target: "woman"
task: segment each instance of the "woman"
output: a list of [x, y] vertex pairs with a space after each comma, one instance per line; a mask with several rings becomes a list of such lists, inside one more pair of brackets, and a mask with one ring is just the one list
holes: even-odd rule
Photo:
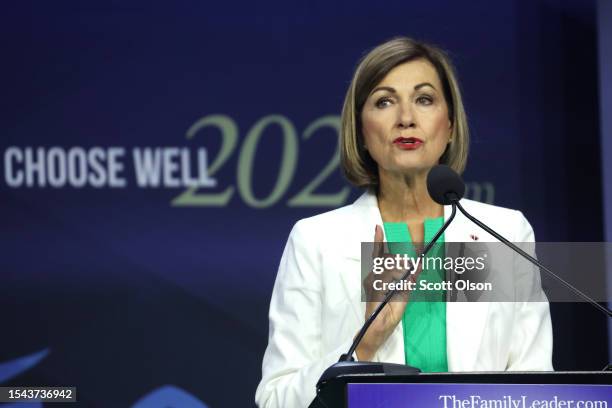
[[[408, 240], [414, 242], [428, 242], [448, 215], [450, 208], [435, 203], [428, 194], [426, 183], [427, 172], [436, 164], [447, 164], [459, 173], [464, 169], [468, 151], [468, 127], [457, 80], [447, 56], [438, 48], [406, 38], [396, 38], [377, 47], [364, 57], [357, 68], [346, 96], [342, 114], [342, 165], [349, 182], [368, 189], [353, 205], [298, 221], [292, 230], [282, 257], [271, 301], [269, 342], [263, 361], [263, 377], [255, 395], [259, 407], [307, 407], [315, 395], [315, 385], [322, 372], [348, 350], [355, 335], [376, 306], [376, 302], [361, 302], [360, 242]], [[537, 302], [492, 303], [444, 302], [419, 303], [393, 302], [386, 306], [365, 335], [355, 354], [356, 359], [410, 364], [427, 371], [458, 371], [551, 370], [552, 334], [548, 304], [538, 285]], [[534, 241], [533, 229], [520, 212], [463, 199], [460, 203], [469, 211], [514, 242]], [[477, 239], [484, 242], [497, 241], [459, 214], [444, 234], [444, 242], [463, 242]]]

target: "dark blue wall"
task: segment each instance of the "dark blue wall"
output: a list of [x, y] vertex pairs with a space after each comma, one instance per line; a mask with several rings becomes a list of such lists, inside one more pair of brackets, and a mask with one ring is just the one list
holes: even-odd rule
[[[612, 155], [612, 118], [609, 114], [612, 110], [612, 2], [599, 0], [597, 9], [598, 19], [599, 80], [600, 98], [601, 142], [602, 172], [602, 186], [603, 190], [605, 237], [605, 241], [612, 241], [612, 163], [609, 159]], [[612, 296], [612, 265], [612, 259], [608, 259], [607, 265], [608, 273], [607, 287], [608, 299]], [[609, 324], [609, 352], [612, 352], [612, 324]], [[609, 301], [608, 306], [612, 305]]]

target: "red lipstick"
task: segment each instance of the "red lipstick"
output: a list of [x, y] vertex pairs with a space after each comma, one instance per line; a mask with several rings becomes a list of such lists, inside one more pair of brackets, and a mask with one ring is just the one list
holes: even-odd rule
[[423, 140], [413, 137], [397, 137], [393, 142], [394, 145], [403, 150], [413, 150], [417, 149], [423, 144]]

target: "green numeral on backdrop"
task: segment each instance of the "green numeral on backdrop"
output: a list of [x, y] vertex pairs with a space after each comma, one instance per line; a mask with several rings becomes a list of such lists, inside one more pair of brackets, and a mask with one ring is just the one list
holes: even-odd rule
[[327, 206], [332, 207], [344, 204], [350, 193], [350, 188], [345, 186], [342, 190], [334, 194], [317, 194], [313, 193], [334, 170], [339, 167], [340, 161], [339, 150], [340, 118], [336, 115], [330, 115], [319, 118], [308, 126], [303, 135], [304, 140], [308, 140], [318, 129], [325, 127], [331, 127], [336, 131], [337, 137], [336, 149], [331, 159], [318, 175], [296, 195], [287, 202], [288, 206], [293, 207], [308, 207]]
[[[237, 172], [238, 189], [244, 201], [250, 206], [254, 208], [266, 208], [275, 204], [286, 192], [293, 178], [297, 164], [298, 150], [297, 137], [295, 129], [290, 120], [281, 115], [270, 115], [264, 117], [257, 122], [249, 132], [246, 138], [239, 158]], [[277, 124], [282, 128], [284, 140], [281, 165], [276, 183], [271, 193], [265, 199], [258, 199], [254, 197], [252, 189], [253, 171], [253, 163], [258, 144], [264, 129], [271, 124]]]
[[[249, 207], [261, 209], [273, 206], [285, 195], [293, 179], [297, 165], [299, 148], [297, 134], [294, 125], [286, 116], [276, 114], [266, 116], [257, 121], [248, 133], [240, 150], [237, 167], [237, 187], [241, 197]], [[311, 123], [303, 133], [303, 139], [307, 140], [320, 129], [330, 127], [337, 133], [336, 149], [331, 159], [318, 175], [298, 193], [287, 201], [289, 207], [331, 207], [344, 205], [350, 193], [350, 188], [345, 186], [339, 192], [331, 194], [318, 194], [314, 192], [340, 165], [339, 150], [340, 119], [338, 115], [329, 115], [320, 118]], [[277, 125], [281, 127], [283, 135], [283, 149], [279, 173], [273, 189], [266, 198], [256, 198], [253, 193], [253, 166], [260, 140], [266, 128], [271, 125]], [[191, 139], [204, 128], [211, 127], [219, 129], [222, 140], [221, 150], [208, 169], [209, 176], [213, 176], [226, 162], [237, 147], [238, 137], [238, 127], [231, 117], [220, 114], [204, 116], [194, 123], [188, 130], [186, 134], [187, 139]], [[235, 186], [228, 186], [224, 191], [216, 193], [198, 192], [199, 187], [190, 187], [171, 201], [171, 206], [221, 207], [227, 205], [235, 191]]]
[[[186, 134], [187, 139], [191, 139], [201, 130], [206, 127], [216, 127], [221, 131], [222, 143], [220, 151], [216, 159], [213, 161], [208, 170], [208, 174], [211, 176], [215, 174], [227, 160], [236, 147], [238, 139], [238, 127], [232, 118], [225, 115], [218, 114], [204, 117], [194, 123], [188, 130]], [[198, 187], [193, 187], [189, 188], [184, 192], [171, 201], [171, 206], [225, 206], [231, 198], [235, 190], [233, 186], [229, 186], [223, 192], [217, 193], [197, 193]]]

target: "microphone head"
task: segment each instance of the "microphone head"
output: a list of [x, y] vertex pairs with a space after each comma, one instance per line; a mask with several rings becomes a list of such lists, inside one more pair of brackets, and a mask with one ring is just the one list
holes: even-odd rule
[[461, 199], [465, 192], [465, 185], [461, 177], [452, 169], [445, 165], [436, 165], [429, 171], [427, 178], [427, 187], [430, 195], [434, 201], [442, 205], [449, 205], [454, 201]]

